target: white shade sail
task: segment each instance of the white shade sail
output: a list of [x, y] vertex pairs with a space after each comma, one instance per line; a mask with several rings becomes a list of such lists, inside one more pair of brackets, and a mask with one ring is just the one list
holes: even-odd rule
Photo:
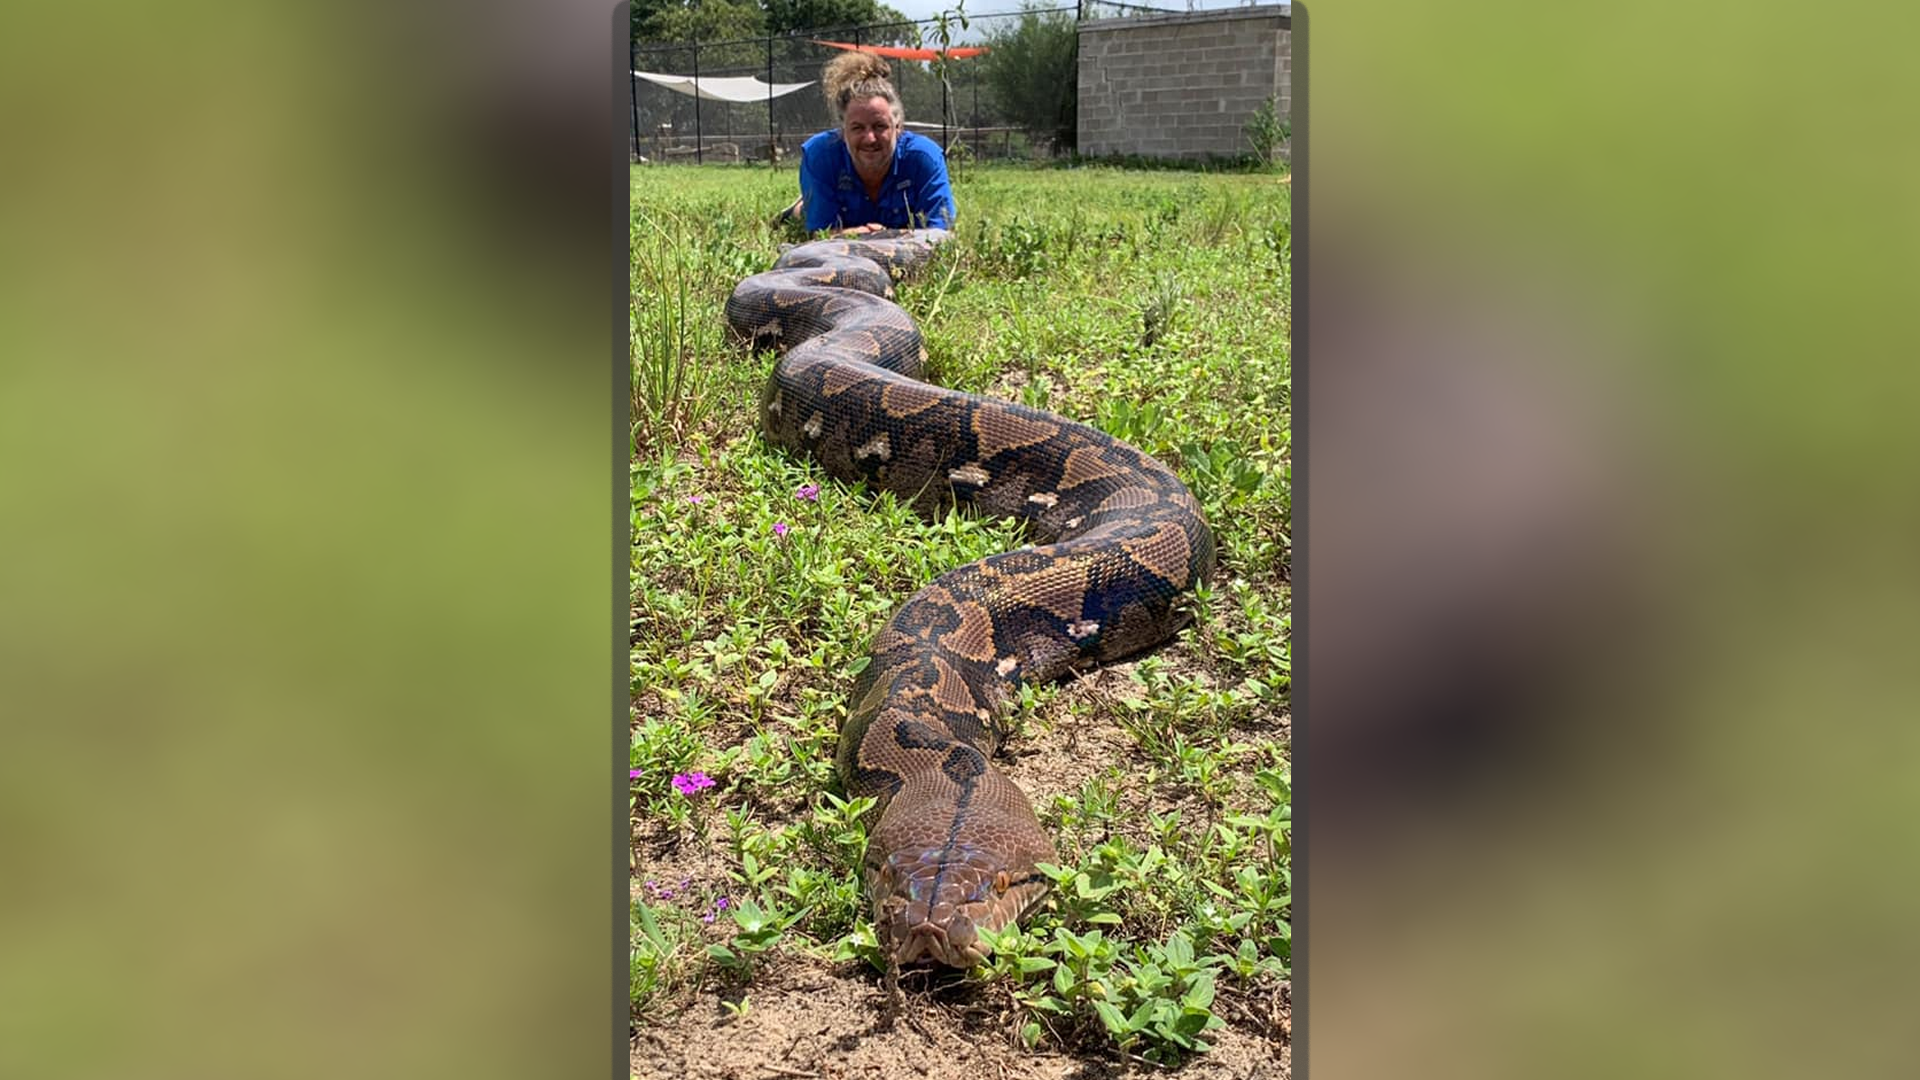
[[666, 87], [680, 93], [709, 100], [744, 103], [761, 102], [813, 85], [811, 81], [791, 84], [771, 84], [752, 77], [735, 77], [701, 78], [696, 81], [693, 77], [633, 71], [633, 75]]

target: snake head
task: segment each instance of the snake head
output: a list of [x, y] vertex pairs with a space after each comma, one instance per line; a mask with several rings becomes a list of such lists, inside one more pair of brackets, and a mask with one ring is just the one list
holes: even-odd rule
[[875, 923], [882, 949], [902, 966], [926, 960], [967, 969], [984, 960], [992, 950], [979, 935], [980, 928], [998, 932], [1043, 900], [1049, 880], [1030, 865], [1011, 866], [1006, 859], [975, 847], [945, 847], [897, 850], [869, 870], [869, 887], [875, 906]]

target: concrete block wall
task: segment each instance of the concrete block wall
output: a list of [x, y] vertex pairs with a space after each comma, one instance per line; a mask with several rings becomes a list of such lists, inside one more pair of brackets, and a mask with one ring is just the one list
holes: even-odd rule
[[1079, 153], [1088, 156], [1129, 155], [1173, 159], [1203, 159], [1210, 156], [1237, 157], [1251, 150], [1243, 126], [1269, 96], [1277, 96], [1276, 113], [1283, 118], [1291, 117], [1290, 9], [1283, 5], [1263, 5], [1177, 14], [1083, 21], [1079, 26], [1077, 140]]

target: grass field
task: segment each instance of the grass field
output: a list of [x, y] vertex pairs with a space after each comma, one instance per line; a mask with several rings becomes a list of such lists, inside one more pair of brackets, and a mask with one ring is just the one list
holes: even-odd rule
[[639, 167], [633, 172], [631, 741], [634, 1075], [752, 1075], [841, 1076], [1051, 1076], [1189, 1063], [1188, 1075], [1282, 1076], [1290, 1027], [1290, 190], [1277, 174], [969, 167], [954, 177], [960, 216], [936, 263], [897, 297], [924, 330], [932, 382], [1031, 404], [1099, 427], [1170, 464], [1194, 490], [1216, 535], [1220, 562], [1193, 626], [1153, 655], [1022, 692], [1003, 769], [1029, 794], [1063, 858], [1052, 898], [978, 970], [908, 977], [905, 1023], [880, 1024], [880, 970], [858, 877], [863, 804], [844, 802], [833, 778], [833, 754], [853, 671], [886, 615], [938, 572], [1024, 542], [1013, 526], [959, 514], [925, 522], [891, 498], [843, 485], [756, 439], [755, 404], [771, 363], [725, 344], [720, 307], [737, 280], [769, 266], [785, 241], [766, 221], [794, 192], [792, 171], [736, 166]]

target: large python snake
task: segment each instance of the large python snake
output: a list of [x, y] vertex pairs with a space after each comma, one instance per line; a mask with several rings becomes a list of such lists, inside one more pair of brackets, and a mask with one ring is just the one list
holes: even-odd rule
[[732, 340], [783, 351], [761, 396], [761, 433], [775, 445], [812, 458], [834, 478], [892, 492], [928, 515], [956, 503], [1025, 522], [1032, 544], [950, 570], [914, 594], [885, 624], [851, 693], [835, 764], [847, 792], [878, 799], [863, 867], [877, 934], [894, 968], [921, 960], [970, 967], [991, 951], [977, 929], [1000, 930], [1043, 900], [1050, 881], [1037, 865], [1055, 860], [1055, 848], [1023, 793], [990, 762], [1004, 738], [1003, 708], [1021, 684], [1051, 681], [1075, 667], [1117, 659], [1162, 643], [1188, 621], [1191, 589], [1213, 569], [1213, 538], [1194, 497], [1172, 472], [1150, 456], [1097, 430], [1037, 409], [930, 385], [918, 379], [926, 354], [917, 325], [891, 298], [893, 281], [923, 267], [946, 232], [897, 230], [791, 246], [770, 269], [738, 283], [724, 312]]

